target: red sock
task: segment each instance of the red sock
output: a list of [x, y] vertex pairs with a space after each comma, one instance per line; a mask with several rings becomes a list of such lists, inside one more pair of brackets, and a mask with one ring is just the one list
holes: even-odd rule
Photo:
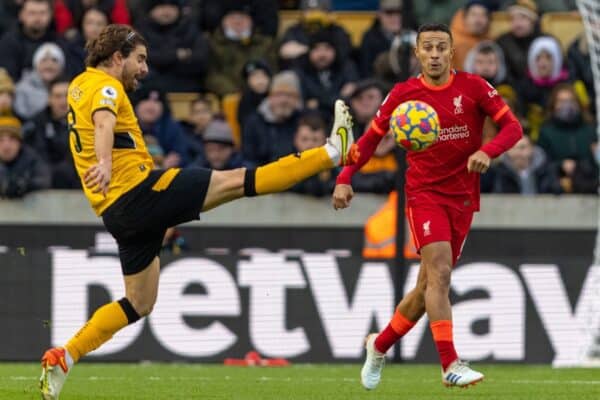
[[386, 353], [388, 349], [409, 331], [417, 323], [409, 320], [397, 310], [396, 310], [390, 322], [387, 326], [377, 337], [374, 343], [375, 348], [382, 353]]
[[445, 371], [449, 365], [459, 358], [455, 349], [453, 341], [452, 321], [448, 320], [438, 320], [430, 323], [430, 326], [443, 370]]

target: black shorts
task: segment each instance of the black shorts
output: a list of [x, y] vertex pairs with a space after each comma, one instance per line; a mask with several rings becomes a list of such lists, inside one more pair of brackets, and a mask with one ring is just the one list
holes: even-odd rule
[[198, 219], [206, 197], [212, 171], [208, 169], [194, 168], [180, 170], [166, 187], [154, 187], [166, 170], [152, 170], [148, 177], [133, 189], [123, 195], [114, 203], [107, 208], [102, 215], [104, 224], [107, 229], [117, 241], [122, 269], [124, 275], [129, 275], [137, 273], [145, 269], [160, 252], [164, 236], [167, 229], [182, 223]]

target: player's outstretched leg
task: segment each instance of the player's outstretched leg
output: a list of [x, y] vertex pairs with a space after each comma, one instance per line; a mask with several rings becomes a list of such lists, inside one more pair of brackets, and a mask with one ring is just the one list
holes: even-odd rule
[[201, 211], [206, 211], [244, 196], [249, 197], [281, 192], [318, 173], [342, 165], [348, 165], [351, 161], [349, 155], [354, 139], [352, 132], [352, 118], [347, 107], [342, 100], [337, 100], [335, 104], [335, 114], [333, 127], [326, 145], [283, 157], [278, 160], [254, 169], [246, 169], [242, 168], [228, 171], [212, 171], [208, 188]]
[[299, 153], [287, 156], [269, 164], [259, 167], [253, 171], [248, 171], [247, 178], [250, 182], [254, 178], [253, 186], [254, 190], [246, 190], [245, 196], [269, 194], [280, 192], [288, 189], [294, 185], [324, 170], [348, 164], [348, 155], [350, 148], [354, 142], [352, 131], [352, 118], [347, 107], [342, 100], [336, 100], [335, 109], [334, 123], [326, 145]]

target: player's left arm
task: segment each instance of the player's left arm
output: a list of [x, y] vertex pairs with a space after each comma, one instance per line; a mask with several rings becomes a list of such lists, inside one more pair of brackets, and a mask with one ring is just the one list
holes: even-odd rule
[[523, 133], [521, 125], [508, 106], [503, 100], [495, 88], [481, 78], [476, 77], [476, 83], [479, 102], [480, 106], [485, 114], [491, 117], [494, 122], [499, 125], [499, 132], [492, 140], [483, 146], [469, 157], [467, 165], [468, 172], [486, 173], [492, 159], [497, 157], [512, 147], [522, 137]]

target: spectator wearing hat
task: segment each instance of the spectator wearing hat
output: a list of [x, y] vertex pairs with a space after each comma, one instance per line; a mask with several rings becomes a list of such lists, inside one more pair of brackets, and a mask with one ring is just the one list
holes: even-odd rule
[[243, 71], [244, 87], [238, 107], [238, 112], [237, 117], [241, 127], [243, 126], [248, 116], [257, 109], [260, 104], [267, 96], [272, 77], [272, 73], [270, 68], [267, 63], [262, 60], [250, 60], [244, 67]]
[[0, 68], [0, 116], [11, 115], [13, 114], [13, 105], [15, 93], [15, 86], [13, 81], [4, 68]]
[[188, 161], [187, 155], [188, 153], [186, 139], [182, 128], [180, 124], [172, 118], [166, 97], [164, 92], [157, 87], [149, 85], [141, 88], [136, 91], [133, 96], [133, 103], [140, 127], [144, 135], [151, 135], [155, 137], [163, 150], [165, 154], [164, 164], [165, 168], [184, 166]]
[[235, 150], [232, 130], [225, 121], [215, 119], [209, 123], [203, 136], [204, 148], [203, 154], [194, 161], [192, 166], [196, 166], [216, 170], [227, 170], [249, 166], [244, 160], [241, 153]]
[[33, 63], [33, 56], [38, 47], [47, 42], [55, 42], [58, 38], [51, 27], [52, 17], [51, 0], [24, 0], [21, 8], [19, 12], [19, 24], [4, 34], [0, 40], [0, 66], [6, 69], [14, 81], [18, 81], [26, 70], [32, 69]]
[[359, 65], [361, 78], [370, 77], [373, 75], [373, 64], [377, 56], [389, 50], [393, 40], [396, 35], [400, 34], [403, 28], [402, 23], [403, 18], [402, 14], [403, 0], [379, 0], [379, 7], [372, 25], [364, 34], [361, 43], [359, 53]]
[[331, 114], [335, 100], [340, 97], [348, 97], [352, 92], [358, 79], [358, 73], [354, 64], [351, 60], [341, 58], [338, 54], [334, 39], [330, 32], [326, 30], [322, 30], [311, 36], [309, 52], [296, 70], [299, 76], [306, 107], [313, 109], [318, 109], [326, 115]]
[[242, 72], [244, 66], [249, 60], [263, 58], [271, 68], [275, 63], [275, 51], [272, 37], [265, 36], [255, 31], [248, 7], [233, 2], [222, 19], [220, 27], [210, 37], [210, 58], [209, 69], [206, 80], [206, 89], [220, 96], [241, 91], [243, 87]]
[[357, 82], [356, 86], [350, 97], [349, 104], [350, 110], [353, 117], [354, 126], [353, 131], [356, 141], [365, 132], [380, 106], [385, 96], [384, 90], [382, 85], [377, 79], [366, 79], [361, 81]]
[[231, 7], [231, 3], [237, 3], [246, 6], [253, 21], [253, 25], [258, 33], [274, 38], [278, 35], [279, 21], [279, 4], [278, 0], [231, 0], [209, 1], [197, 0], [192, 2], [192, 14], [195, 21], [197, 21], [202, 31], [209, 33], [213, 32], [219, 28], [219, 23], [227, 11]]
[[47, 166], [41, 158], [35, 151], [22, 143], [22, 138], [21, 123], [17, 118], [10, 116], [4, 116], [0, 118], [0, 198], [19, 198], [30, 192], [37, 190], [45, 189], [50, 187], [51, 179], [50, 172]]
[[508, 8], [511, 20], [510, 24], [511, 26], [510, 31], [503, 34], [496, 39], [496, 41], [503, 51], [505, 56], [510, 79], [517, 80], [524, 76], [527, 71], [527, 55], [531, 44], [536, 38], [540, 36], [539, 23], [539, 17], [537, 5], [534, 0], [518, 0]]
[[530, 127], [530, 134], [534, 140], [537, 140], [540, 125], [543, 119], [544, 111], [553, 88], [558, 84], [569, 80], [569, 76], [567, 68], [563, 64], [563, 57], [560, 43], [554, 37], [548, 36], [540, 36], [533, 41], [528, 51], [527, 60], [528, 66], [526, 75], [517, 82], [517, 89], [520, 99], [526, 110], [526, 114]]
[[65, 38], [65, 51], [67, 66], [67, 76], [74, 77], [85, 70], [85, 59], [87, 55], [85, 48], [86, 43], [90, 40], [96, 39], [100, 33], [111, 21], [109, 16], [103, 9], [96, 7], [85, 9], [78, 30], [73, 32], [68, 38]]
[[194, 160], [203, 154], [204, 150], [203, 136], [209, 124], [214, 120], [215, 116], [211, 107], [211, 104], [207, 98], [201, 96], [195, 100], [190, 105], [190, 112], [186, 121], [181, 122], [186, 139], [188, 152], [188, 160]]
[[343, 60], [348, 60], [352, 52], [352, 45], [350, 36], [346, 30], [341, 26], [335, 23], [330, 13], [331, 5], [331, 0], [302, 0], [300, 3], [300, 8], [302, 12], [301, 20], [287, 29], [281, 38], [278, 51], [280, 66], [283, 69], [292, 68], [308, 52], [310, 45], [310, 39], [316, 32], [325, 31], [329, 34], [338, 54], [339, 58]]
[[[326, 129], [327, 129], [325, 121], [319, 113], [314, 111], [304, 113], [299, 119], [297, 128], [294, 137], [294, 151], [301, 152], [321, 146], [326, 143], [327, 134]], [[330, 194], [333, 190], [338, 170], [335, 168], [332, 170], [326, 170], [299, 183], [290, 189], [290, 191], [301, 194], [311, 195], [317, 197], [322, 197]]]
[[269, 90], [269, 94], [254, 113], [248, 116], [246, 123], [242, 128], [242, 150], [244, 159], [254, 165], [259, 166], [275, 160], [293, 151], [293, 137], [296, 130], [302, 104], [302, 98], [299, 79], [293, 71], [283, 71], [274, 76]]
[[[54, 0], [54, 10], [56, 29], [57, 33], [64, 34], [68, 37], [75, 33], [77, 27], [81, 26], [85, 13], [92, 8], [96, 8], [102, 11], [113, 23], [131, 25], [131, 20], [130, 13], [127, 4], [127, 0]], [[71, 30], [74, 32], [69, 32]]]
[[148, 16], [139, 26], [140, 32], [146, 39], [148, 43], [148, 60], [150, 68], [149, 79], [159, 82], [163, 90], [170, 92], [192, 92], [201, 90], [209, 60], [208, 55], [208, 42], [189, 17], [182, 15], [181, 0], [150, 0], [146, 2], [148, 9]]
[[464, 62], [469, 51], [477, 44], [482, 41], [490, 39], [488, 34], [491, 20], [491, 12], [486, 1], [482, 0], [469, 0], [463, 8], [457, 11], [452, 20], [450, 27], [452, 32], [454, 49], [453, 64], [456, 69], [464, 69]]
[[50, 84], [64, 73], [65, 67], [65, 58], [62, 49], [57, 45], [53, 43], [45, 43], [36, 50], [33, 59], [34, 70], [26, 73], [16, 85], [14, 106], [16, 114], [25, 119], [30, 119], [38, 113], [45, 109], [48, 104], [48, 88]]

